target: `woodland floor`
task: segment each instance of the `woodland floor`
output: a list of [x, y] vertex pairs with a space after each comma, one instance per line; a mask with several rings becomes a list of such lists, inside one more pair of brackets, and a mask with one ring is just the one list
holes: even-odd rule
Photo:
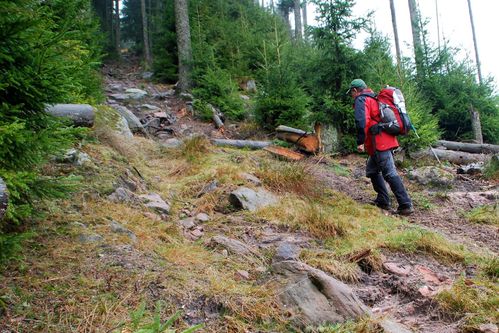
[[[497, 314], [478, 311], [471, 323], [467, 310], [459, 311], [434, 296], [439, 292], [464, 283], [489, 295], [492, 309], [497, 309], [497, 276], [481, 285], [481, 262], [497, 256], [499, 249], [499, 225], [472, 223], [465, 213], [481, 205], [497, 205], [498, 182], [477, 176], [457, 177], [449, 188], [426, 187], [407, 180], [404, 169], [399, 170], [414, 201], [416, 212], [407, 219], [368, 205], [374, 194], [368, 179], [364, 176], [365, 156], [311, 156], [303, 163], [296, 164], [277, 160], [264, 151], [249, 151], [201, 145], [197, 146], [203, 153], [159, 149], [154, 142], [200, 134], [210, 138], [251, 139], [273, 139], [261, 133], [254, 125], [227, 123], [225, 133], [218, 132], [211, 123], [196, 120], [186, 109], [185, 102], [168, 93], [173, 87], [142, 80], [140, 67], [127, 64], [114, 65], [103, 68], [107, 95], [115, 92], [112, 87], [144, 89], [151, 95], [165, 93], [163, 99], [148, 97], [140, 101], [175, 115], [177, 121], [150, 139], [138, 136], [126, 145], [102, 135], [99, 142], [86, 142], [79, 148], [90, 156], [96, 166], [80, 170], [87, 185], [72, 198], [47, 205], [48, 216], [35, 228], [36, 235], [26, 241], [28, 245], [21, 260], [2, 273], [0, 283], [0, 332], [133, 332], [133, 322], [130, 317], [135, 310], [144, 320], [153, 318], [155, 301], [165, 301], [161, 317], [166, 319], [179, 309], [183, 312], [175, 327], [182, 328], [205, 322], [202, 332], [296, 332], [277, 305], [276, 282], [268, 268], [276, 246], [285, 241], [302, 247], [301, 260], [332, 275], [348, 284], [375, 315], [391, 317], [415, 332], [448, 333], [465, 331], [482, 323], [497, 323]], [[231, 191], [247, 182], [238, 175], [241, 170], [251, 172], [282, 199], [278, 206], [250, 214], [232, 209], [227, 199]], [[105, 200], [122, 177], [134, 182], [145, 191], [157, 192], [172, 203], [172, 212], [165, 222], [159, 215]], [[313, 186], [334, 191], [320, 200], [334, 220], [328, 234], [321, 234], [321, 226], [307, 225], [306, 219], [322, 208], [304, 197], [303, 189], [280, 187], [275, 180], [294, 169], [310, 173], [303, 179]], [[246, 257], [232, 256], [211, 247], [210, 236], [225, 235], [239, 240], [258, 251], [258, 255]], [[178, 225], [180, 220], [206, 212], [211, 218], [194, 234]], [[344, 326], [323, 328], [322, 332], [374, 332], [357, 323], [349, 323]], [[109, 220], [121, 221], [138, 239], [134, 242], [125, 234], [110, 233], [107, 224]], [[103, 235], [104, 242], [97, 243], [77, 241], [85, 233]], [[74, 167], [55, 166], [48, 168], [47, 173], [75, 173]], [[199, 195], [213, 179], [220, 183], [216, 190], [203, 196]], [[126, 105], [139, 116], [142, 111], [137, 104]], [[329, 217], [319, 214], [325, 226], [329, 226]], [[141, 301], [148, 306], [140, 312]]]

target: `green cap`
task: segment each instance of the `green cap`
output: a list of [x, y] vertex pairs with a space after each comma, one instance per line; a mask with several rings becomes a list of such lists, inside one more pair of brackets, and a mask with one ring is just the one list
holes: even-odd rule
[[347, 94], [349, 94], [352, 88], [360, 88], [364, 89], [368, 87], [367, 86], [365, 82], [361, 79], [355, 79], [351, 82], [350, 87], [347, 92]]

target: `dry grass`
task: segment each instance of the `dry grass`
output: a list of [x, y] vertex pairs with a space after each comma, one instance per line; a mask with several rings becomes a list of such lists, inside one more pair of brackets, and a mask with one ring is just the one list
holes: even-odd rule
[[266, 186], [267, 186], [277, 193], [293, 193], [299, 196], [315, 198], [321, 197], [325, 189], [324, 184], [320, 182], [318, 178], [315, 177], [312, 170], [313, 166], [309, 164], [303, 163], [284, 162], [275, 160], [268, 160], [263, 162], [260, 169], [256, 172], [256, 176], [260, 178]]
[[357, 264], [343, 260], [339, 260], [337, 256], [331, 251], [325, 251], [303, 250], [299, 258], [311, 266], [327, 272], [336, 278], [345, 282], [358, 282], [360, 270]]

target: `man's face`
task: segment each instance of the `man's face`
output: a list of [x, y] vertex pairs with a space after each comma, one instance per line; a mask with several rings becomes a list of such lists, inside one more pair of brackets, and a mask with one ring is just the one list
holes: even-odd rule
[[352, 88], [350, 92], [352, 98], [356, 98], [360, 93], [360, 90], [357, 88]]

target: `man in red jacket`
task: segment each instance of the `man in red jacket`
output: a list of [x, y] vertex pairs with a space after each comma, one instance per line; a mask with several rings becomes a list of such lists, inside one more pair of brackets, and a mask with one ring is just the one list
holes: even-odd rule
[[403, 215], [411, 215], [414, 211], [411, 200], [408, 195], [400, 177], [397, 172], [394, 163], [392, 149], [399, 147], [398, 142], [396, 137], [381, 130], [378, 124], [381, 121], [379, 107], [373, 91], [369, 89], [362, 79], [356, 79], [351, 82], [350, 88], [348, 91], [354, 99], [355, 120], [357, 131], [357, 151], [362, 152], [366, 151], [369, 155], [366, 168], [366, 176], [370, 178], [374, 189], [377, 194], [374, 204], [383, 209], [390, 209], [390, 200], [385, 182], [386, 181], [389, 185], [397, 200], [398, 204], [397, 213]]

